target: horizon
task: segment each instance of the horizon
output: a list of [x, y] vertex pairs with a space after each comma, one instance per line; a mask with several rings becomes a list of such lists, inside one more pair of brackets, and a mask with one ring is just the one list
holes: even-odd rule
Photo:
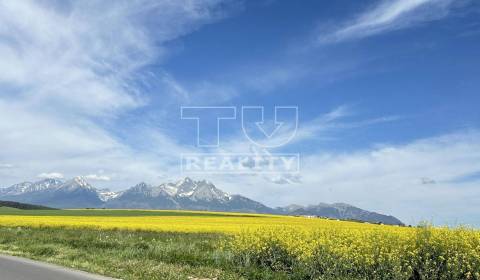
[[[307, 209], [311, 207], [336, 207], [340, 206], [345, 207], [351, 207], [370, 214], [378, 214], [384, 217], [391, 218], [402, 226], [413, 226], [409, 224], [405, 224], [389, 213], [378, 213], [365, 209], [361, 209], [353, 205], [342, 202], [325, 203], [321, 202], [314, 204], [301, 205], [294, 203], [286, 205], [274, 207], [268, 205], [261, 202], [259, 202], [269, 210], [269, 212], [255, 212], [224, 210], [204, 210], [185, 208], [174, 209], [150, 208], [134, 208], [128, 210], [135, 210], [142, 211], [146, 210], [157, 211], [197, 211], [224, 212], [258, 214], [266, 214], [268, 215], [318, 217], [324, 219], [332, 219], [348, 221], [354, 221], [362, 223], [373, 223], [375, 222], [357, 218], [336, 218], [329, 216], [319, 216], [319, 214], [306, 213], [300, 214], [287, 209], [294, 207], [301, 209]], [[111, 190], [107, 188], [98, 188], [82, 176], [77, 176], [70, 179], [65, 179], [45, 178], [35, 182], [26, 181], [9, 186], [14, 187], [18, 185], [22, 185], [27, 183], [32, 185], [40, 183], [55, 181], [54, 189], [59, 189], [63, 186], [73, 181], [81, 187], [95, 190], [100, 199], [103, 203], [107, 203], [119, 197], [124, 193], [139, 186], [146, 186], [152, 189], [164, 187], [166, 185], [174, 185], [178, 190], [187, 181], [193, 182], [197, 186], [202, 183], [212, 186], [229, 197], [239, 196], [244, 197], [240, 194], [225, 193], [222, 189], [218, 188], [214, 183], [207, 180], [197, 180], [187, 177], [174, 181], [166, 182], [159, 184], [150, 184], [143, 181], [129, 187], [114, 191], [117, 195], [113, 196]], [[128, 208], [107, 208], [103, 205], [98, 207], [74, 208], [72, 209], [96, 209], [119, 210], [124, 210]], [[38, 203], [27, 203], [27, 205], [42, 207], [55, 207], [48, 204]], [[4, 200], [0, 198], [0, 202], [4, 202], [25, 204], [24, 202]], [[167, 190], [168, 196], [179, 197], [178, 193], [171, 194]], [[109, 193], [105, 200], [100, 195], [105, 192]], [[385, 223], [378, 220], [374, 223]], [[8, 187], [0, 187], [0, 190], [4, 188], [10, 188]], [[47, 189], [49, 189], [53, 186], [49, 185]], [[33, 193], [39, 191], [33, 189]], [[426, 222], [421, 220], [421, 223]]]
[[480, 3], [472, 0], [369, 1], [324, 3], [308, 0], [299, 5], [293, 2], [272, 0], [247, 0], [165, 1], [156, 3], [146, 0], [130, 2], [9, 1], [1, 8], [0, 27], [0, 127], [0, 186], [6, 187], [28, 180], [75, 178], [80, 175], [97, 188], [118, 191], [144, 181], [156, 185], [186, 177], [209, 181], [225, 192], [244, 196], [272, 207], [341, 202], [370, 211], [394, 216], [408, 225], [428, 221], [436, 225], [471, 225], [480, 228], [480, 85]]

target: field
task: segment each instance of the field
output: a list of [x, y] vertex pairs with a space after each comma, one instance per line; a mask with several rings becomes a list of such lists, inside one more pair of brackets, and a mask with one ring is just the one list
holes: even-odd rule
[[454, 229], [423, 227], [414, 228], [377, 225], [310, 218], [247, 214], [180, 211], [96, 210], [21, 210], [10, 208], [0, 208], [0, 252], [25, 256], [124, 279], [452, 279], [480, 279], [480, 232], [472, 229], [460, 228]]
[[159, 231], [203, 233], [205, 232], [229, 234], [239, 233], [243, 231], [265, 228], [281, 229], [286, 228], [308, 229], [329, 227], [356, 228], [378, 228], [378, 226], [351, 222], [344, 222], [298, 217], [235, 213], [225, 213], [190, 211], [164, 211], [132, 210], [26, 210], [8, 209], [0, 213], [0, 224], [4, 226], [16, 226], [39, 227], [45, 226], [68, 227], [82, 227], [102, 229], [113, 229]]

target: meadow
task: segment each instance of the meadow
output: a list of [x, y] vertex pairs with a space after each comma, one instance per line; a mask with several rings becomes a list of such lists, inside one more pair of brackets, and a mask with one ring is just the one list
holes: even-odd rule
[[435, 228], [424, 225], [416, 228], [390, 226], [312, 218], [249, 214], [184, 211], [108, 210], [21, 210], [9, 208], [0, 208], [0, 252], [24, 256], [124, 279], [453, 279], [480, 279], [480, 231], [466, 228]]

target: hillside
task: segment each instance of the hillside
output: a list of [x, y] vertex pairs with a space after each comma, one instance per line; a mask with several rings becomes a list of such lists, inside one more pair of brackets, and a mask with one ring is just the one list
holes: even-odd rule
[[52, 208], [44, 206], [29, 204], [12, 201], [0, 201], [0, 207], [10, 208], [10, 209], [29, 210], [55, 210], [55, 208]]

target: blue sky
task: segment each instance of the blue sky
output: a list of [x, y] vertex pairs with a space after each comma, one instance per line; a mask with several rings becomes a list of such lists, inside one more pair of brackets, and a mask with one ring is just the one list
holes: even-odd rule
[[[161, 1], [42, 1], [7, 1], [0, 8], [0, 127], [4, 132], [0, 137], [0, 184], [4, 186], [27, 180], [31, 181], [46, 177], [68, 178], [83, 175], [94, 185], [119, 190], [142, 181], [156, 184], [189, 175], [197, 179], [209, 179], [226, 191], [243, 194], [272, 206], [326, 202], [346, 202], [371, 210], [392, 214], [409, 223], [428, 220], [438, 224], [480, 224], [480, 109], [479, 81], [480, 45], [480, 5], [474, 1], [462, 0], [288, 1], [165, 0]], [[218, 174], [195, 175], [182, 173], [179, 166], [181, 153], [250, 152], [258, 148], [246, 139], [239, 119], [220, 123], [221, 146], [215, 150], [196, 147], [196, 124], [180, 118], [180, 106], [235, 106], [239, 112], [242, 106], [264, 106], [267, 121], [272, 121], [274, 106], [298, 106], [299, 118], [297, 135], [289, 144], [264, 152], [300, 153], [301, 169], [299, 174], [233, 176]], [[212, 137], [217, 133], [214, 127], [207, 127]]]

